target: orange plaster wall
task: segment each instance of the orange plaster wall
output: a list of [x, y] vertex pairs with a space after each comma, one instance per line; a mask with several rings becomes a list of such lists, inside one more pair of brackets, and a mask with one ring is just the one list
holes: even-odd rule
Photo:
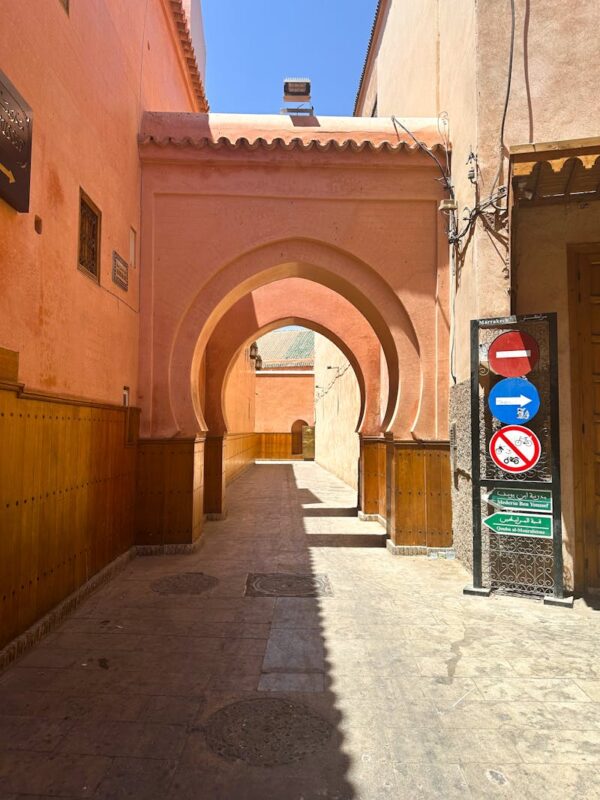
[[265, 372], [256, 374], [256, 422], [255, 431], [260, 432], [290, 432], [294, 420], [303, 419], [310, 425], [314, 425], [314, 376], [312, 372], [281, 375]]
[[253, 360], [249, 356], [249, 348], [245, 348], [237, 356], [229, 374], [225, 389], [224, 406], [228, 433], [248, 433], [255, 431], [256, 374]]
[[[33, 109], [33, 142], [30, 213], [19, 214], [0, 199], [0, 346], [20, 353], [20, 379], [31, 388], [120, 403], [123, 385], [129, 385], [133, 399], [137, 388], [139, 319], [138, 266], [130, 271], [127, 293], [112, 283], [111, 266], [113, 249], [129, 262], [131, 227], [137, 231], [139, 260], [140, 212], [140, 165], [136, 138], [143, 109], [194, 110], [192, 96], [182, 67], [166, 0], [71, 2], [68, 16], [58, 0], [0, 0], [0, 48], [1, 68]], [[77, 269], [79, 201], [80, 186], [101, 210], [101, 285]], [[34, 232], [34, 216], [42, 219], [42, 235]]]

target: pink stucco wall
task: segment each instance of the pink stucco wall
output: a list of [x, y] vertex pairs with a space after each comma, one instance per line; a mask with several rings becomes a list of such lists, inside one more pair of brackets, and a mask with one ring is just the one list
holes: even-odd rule
[[229, 375], [223, 398], [223, 404], [228, 433], [248, 433], [255, 431], [256, 379], [256, 375], [254, 361], [249, 357], [249, 348], [244, 348], [236, 356]]
[[310, 425], [314, 425], [314, 374], [305, 372], [278, 374], [274, 372], [257, 373], [256, 388], [256, 416], [255, 431], [260, 432], [291, 432], [292, 424], [299, 419], [303, 420]]
[[[131, 398], [135, 400], [138, 369], [139, 300], [140, 168], [136, 139], [143, 110], [194, 110], [194, 101], [166, 0], [151, 0], [147, 3], [109, 0], [102, 2], [71, 2], [69, 16], [57, 0], [0, 0], [0, 38], [1, 68], [34, 110], [30, 213], [19, 214], [0, 200], [0, 346], [20, 352], [20, 378], [31, 388], [120, 403], [123, 385], [131, 386]], [[102, 211], [100, 285], [77, 269], [79, 201], [81, 187]], [[131, 227], [138, 233], [137, 267], [130, 270], [128, 292], [117, 287], [111, 280], [111, 261], [113, 249], [129, 261]], [[42, 219], [42, 234], [34, 232], [35, 216]]]
[[[442, 247], [442, 226], [437, 207], [441, 194], [437, 171], [429, 158], [411, 149], [389, 120], [359, 120], [325, 117], [296, 125], [287, 117], [161, 114], [144, 117], [140, 149], [143, 162], [144, 253], [146, 260], [139, 403], [144, 407], [144, 425], [157, 436], [197, 431], [205, 426], [197, 394], [197, 365], [217, 321], [247, 293], [274, 281], [294, 277], [310, 279], [342, 295], [363, 313], [379, 337], [386, 355], [393, 398], [385, 424], [400, 438], [447, 436], [447, 252]], [[413, 120], [410, 125], [432, 146], [439, 140], [436, 124], [429, 120]]]
[[[335, 292], [317, 283], [300, 278], [287, 278], [263, 286], [242, 297], [221, 319], [210, 338], [206, 351], [209, 364], [208, 379], [202, 386], [202, 406], [208, 429], [212, 434], [222, 432], [227, 427], [223, 418], [223, 397], [235, 390], [229, 386], [232, 379], [227, 377], [231, 360], [242, 345], [273, 329], [288, 324], [302, 325], [327, 336], [343, 349], [357, 373], [364, 402], [361, 431], [375, 435], [381, 431], [381, 380], [379, 362], [380, 344], [373, 330], [364, 317], [352, 304]], [[383, 410], [387, 402], [387, 385]]]

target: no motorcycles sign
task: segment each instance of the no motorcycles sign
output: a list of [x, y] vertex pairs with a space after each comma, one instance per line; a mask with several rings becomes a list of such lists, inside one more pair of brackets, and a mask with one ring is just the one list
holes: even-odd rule
[[501, 428], [492, 436], [489, 447], [490, 455], [495, 464], [503, 470], [510, 473], [524, 473], [531, 469], [538, 463], [541, 453], [541, 446], [538, 437], [529, 429], [523, 426], [515, 425], [509, 425]]

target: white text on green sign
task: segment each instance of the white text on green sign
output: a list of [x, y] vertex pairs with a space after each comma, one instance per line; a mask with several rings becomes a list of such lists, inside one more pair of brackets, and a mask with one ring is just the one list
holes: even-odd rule
[[498, 509], [506, 509], [520, 511], [528, 511], [542, 513], [552, 513], [552, 495], [551, 491], [533, 489], [529, 490], [494, 488], [486, 498], [486, 501]]
[[507, 535], [547, 538], [552, 538], [552, 526], [553, 522], [552, 517], [544, 515], [530, 514], [496, 512], [484, 519], [484, 524], [495, 533]]

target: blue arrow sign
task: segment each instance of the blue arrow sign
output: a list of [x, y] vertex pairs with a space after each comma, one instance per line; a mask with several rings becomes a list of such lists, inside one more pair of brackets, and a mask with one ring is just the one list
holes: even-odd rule
[[506, 424], [526, 424], [538, 413], [540, 406], [540, 398], [537, 388], [529, 381], [523, 378], [508, 378], [498, 382], [491, 391], [488, 398], [489, 407], [492, 413], [497, 419]]

